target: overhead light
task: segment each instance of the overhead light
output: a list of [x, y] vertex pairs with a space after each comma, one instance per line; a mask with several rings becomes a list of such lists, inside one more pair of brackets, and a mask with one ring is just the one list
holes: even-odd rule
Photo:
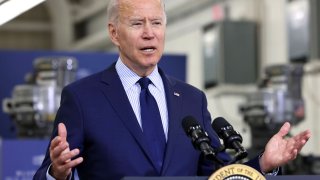
[[0, 0], [0, 26], [5, 23], [28, 10], [41, 3], [46, 0]]

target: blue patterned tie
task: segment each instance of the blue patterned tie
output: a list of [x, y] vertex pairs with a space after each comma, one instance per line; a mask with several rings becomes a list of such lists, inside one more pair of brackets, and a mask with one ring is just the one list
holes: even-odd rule
[[155, 99], [150, 92], [148, 88], [148, 84], [152, 83], [150, 79], [143, 77], [145, 78], [141, 78], [138, 82], [140, 84], [141, 88], [140, 98], [141, 116], [143, 133], [145, 137], [147, 140], [150, 151], [151, 149], [153, 159], [156, 163], [158, 166], [158, 170], [160, 173], [163, 162], [166, 144], [165, 136], [164, 134], [163, 127], [159, 110], [157, 103]]

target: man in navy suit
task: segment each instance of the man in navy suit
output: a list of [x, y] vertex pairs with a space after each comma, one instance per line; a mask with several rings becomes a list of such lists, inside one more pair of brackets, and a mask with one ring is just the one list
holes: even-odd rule
[[[216, 148], [220, 146], [219, 139], [211, 127], [211, 118], [207, 108], [207, 102], [204, 93], [192, 86], [166, 75], [157, 65], [163, 53], [166, 23], [166, 17], [162, 0], [111, 0], [108, 9], [108, 25], [109, 35], [113, 43], [118, 47], [120, 56], [117, 62], [107, 69], [103, 71], [78, 81], [68, 86], [63, 90], [60, 108], [56, 116], [54, 132], [43, 163], [35, 175], [33, 179], [44, 179], [48, 178], [63, 179], [72, 178], [74, 168], [77, 168], [80, 179], [120, 179], [125, 176], [185, 176], [208, 175], [214, 172], [217, 167], [216, 163], [205, 160], [198, 151], [194, 149], [191, 142], [182, 129], [181, 122], [184, 117], [190, 115], [196, 118], [211, 138], [212, 146]], [[143, 132], [143, 123], [141, 119], [139, 97], [141, 88], [138, 82], [141, 77], [148, 77], [152, 82], [148, 87], [158, 104], [166, 146], [163, 161], [159, 170], [151, 155], [150, 147]], [[262, 173], [267, 173], [295, 158], [310, 136], [310, 131], [305, 131], [289, 139], [284, 139], [290, 128], [290, 123], [285, 123], [278, 133], [274, 135], [268, 143], [263, 154], [247, 163]], [[230, 158], [224, 151], [217, 156], [226, 163]]]

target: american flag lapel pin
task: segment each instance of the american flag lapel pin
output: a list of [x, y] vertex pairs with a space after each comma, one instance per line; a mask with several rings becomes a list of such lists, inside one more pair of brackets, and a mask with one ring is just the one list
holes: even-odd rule
[[178, 97], [180, 96], [180, 94], [176, 92], [174, 92], [174, 95]]

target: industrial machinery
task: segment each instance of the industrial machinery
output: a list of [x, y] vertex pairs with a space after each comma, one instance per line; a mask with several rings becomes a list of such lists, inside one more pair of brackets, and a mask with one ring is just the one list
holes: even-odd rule
[[[275, 65], [267, 67], [265, 71], [265, 77], [256, 92], [251, 93], [246, 96], [246, 103], [241, 106], [240, 109], [245, 121], [249, 126], [251, 131], [251, 146], [249, 150], [249, 157], [263, 152], [265, 145], [274, 134], [277, 133], [280, 128], [285, 122], [289, 122], [293, 125], [296, 125], [304, 119], [305, 115], [305, 108], [304, 101], [302, 97], [302, 79], [303, 75], [309, 73], [304, 71], [303, 64], [288, 64], [284, 65]], [[296, 160], [284, 166], [283, 171], [284, 174], [320, 174], [320, 158], [312, 155], [302, 156], [304, 155], [299, 155]]]
[[290, 64], [286, 65], [275, 65], [267, 67], [265, 71], [265, 77], [260, 85], [258, 91], [248, 94], [246, 104], [242, 105], [240, 109], [244, 117], [244, 121], [251, 127], [252, 141], [251, 154], [255, 154], [262, 150], [269, 139], [273, 135], [277, 132], [284, 122], [288, 121], [293, 125], [297, 124], [304, 119], [305, 110], [304, 101], [302, 97], [301, 89], [303, 72], [303, 64]]
[[3, 101], [3, 111], [10, 115], [16, 126], [19, 138], [36, 137], [44, 138], [50, 136], [52, 131], [53, 123], [56, 113], [60, 104], [61, 91], [63, 87], [75, 80], [76, 71], [78, 67], [78, 63], [76, 59], [72, 57], [42, 57], [35, 59], [33, 63], [34, 71], [26, 75], [25, 80], [25, 84], [16, 85], [13, 90], [11, 98], [5, 98]]

